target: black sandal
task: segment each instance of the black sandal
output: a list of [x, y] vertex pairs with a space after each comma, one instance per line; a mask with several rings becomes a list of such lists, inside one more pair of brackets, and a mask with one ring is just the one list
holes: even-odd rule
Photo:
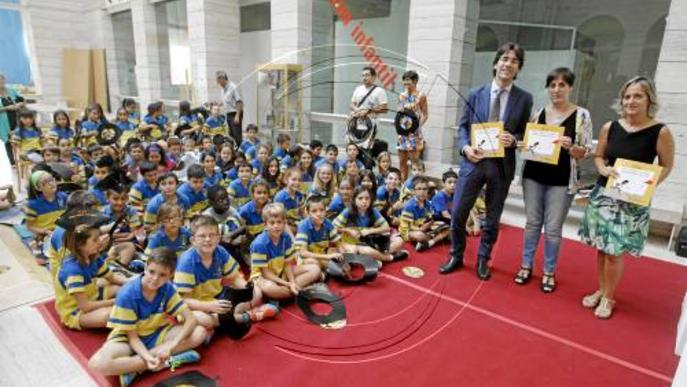
[[541, 287], [542, 292], [547, 293], [552, 293], [556, 288], [555, 275], [553, 274], [543, 274], [542, 278]]
[[527, 284], [530, 280], [532, 275], [532, 268], [522, 266], [514, 279], [515, 284], [523, 285]]

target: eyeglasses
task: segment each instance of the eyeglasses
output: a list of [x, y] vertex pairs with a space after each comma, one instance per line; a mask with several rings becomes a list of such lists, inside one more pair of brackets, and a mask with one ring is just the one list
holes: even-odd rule
[[428, 188], [426, 187], [420, 187], [416, 188], [413, 188], [417, 191], [428, 191]]

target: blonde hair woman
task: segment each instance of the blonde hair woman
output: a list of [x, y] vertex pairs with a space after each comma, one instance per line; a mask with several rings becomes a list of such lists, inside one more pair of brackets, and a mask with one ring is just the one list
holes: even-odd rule
[[624, 265], [623, 254], [628, 253], [635, 256], [640, 256], [648, 235], [650, 218], [650, 208], [617, 200], [603, 195], [608, 176], [617, 174], [614, 164], [616, 159], [621, 158], [652, 164], [658, 156], [658, 164], [664, 168], [658, 180], [658, 185], [667, 177], [673, 167], [674, 153], [674, 140], [668, 127], [655, 119], [658, 106], [655, 87], [647, 77], [636, 77], [631, 79], [620, 89], [618, 101], [615, 106], [620, 116], [618, 120], [606, 123], [601, 129], [594, 161], [600, 176], [590, 198], [579, 233], [583, 242], [597, 248], [597, 263], [599, 286], [595, 292], [582, 298], [583, 307], [594, 308], [596, 317], [604, 319], [611, 317], [615, 303], [615, 292], [623, 274]]

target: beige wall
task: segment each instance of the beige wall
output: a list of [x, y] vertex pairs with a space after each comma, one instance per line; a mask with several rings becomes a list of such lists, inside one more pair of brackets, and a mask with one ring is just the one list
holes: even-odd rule
[[66, 48], [103, 48], [101, 30], [97, 23], [97, 15], [101, 12], [99, 8], [102, 4], [98, 1], [80, 0], [24, 0], [22, 6], [27, 24], [26, 29], [29, 36], [29, 47], [32, 59], [33, 72], [38, 92], [42, 95], [44, 100], [49, 103], [57, 102], [62, 100], [62, 87], [61, 83], [62, 65], [62, 50]]
[[670, 8], [656, 75], [656, 81], [661, 107], [658, 114], [658, 119], [669, 126], [675, 139], [676, 148], [674, 169], [668, 179], [658, 188], [653, 207], [673, 211], [680, 211], [687, 200], [687, 109], [685, 103], [687, 99], [687, 0], [673, 0]]

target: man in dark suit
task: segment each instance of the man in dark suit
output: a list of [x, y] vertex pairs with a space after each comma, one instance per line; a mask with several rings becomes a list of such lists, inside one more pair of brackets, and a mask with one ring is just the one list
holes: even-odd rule
[[[506, 43], [498, 49], [493, 62], [493, 81], [470, 91], [459, 125], [458, 141], [462, 160], [453, 200], [451, 230], [451, 245], [449, 261], [440, 266], [440, 273], [447, 274], [463, 266], [463, 258], [466, 242], [466, 223], [470, 212], [482, 188], [486, 185], [486, 218], [482, 225], [482, 229], [476, 267], [477, 275], [481, 280], [488, 280], [491, 274], [488, 264], [493, 246], [497, 239], [499, 224], [504, 205], [515, 170], [515, 153], [517, 141], [522, 140], [527, 122], [530, 116], [533, 102], [532, 95], [512, 84], [524, 63], [524, 50], [515, 43]], [[476, 123], [500, 121], [504, 123], [504, 131], [498, 140], [505, 146], [505, 158], [485, 158], [482, 150], [470, 141], [472, 124]]]

